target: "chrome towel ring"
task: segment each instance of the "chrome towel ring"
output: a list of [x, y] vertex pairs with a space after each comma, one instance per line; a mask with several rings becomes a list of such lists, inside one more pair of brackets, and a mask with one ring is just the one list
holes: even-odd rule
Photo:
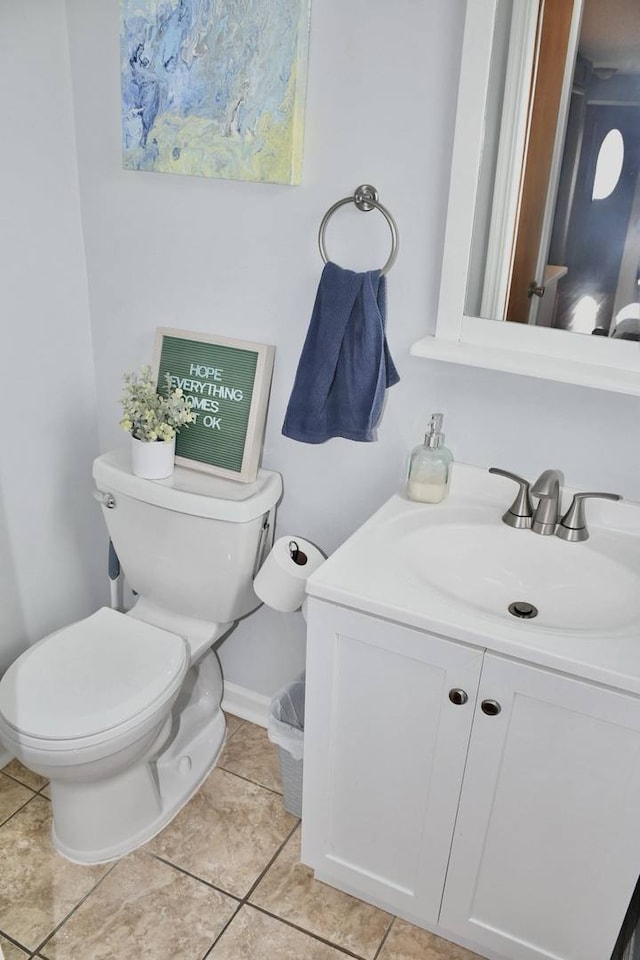
[[332, 215], [345, 204], [353, 202], [360, 211], [367, 212], [376, 209], [384, 216], [390, 229], [391, 235], [391, 254], [381, 270], [381, 275], [385, 275], [392, 267], [397, 257], [399, 243], [398, 230], [394, 219], [387, 209], [378, 200], [378, 191], [371, 185], [365, 184], [358, 187], [353, 195], [340, 200], [331, 206], [324, 216], [320, 225], [318, 236], [318, 243], [323, 262], [327, 263], [329, 259], [325, 245], [325, 233], [327, 224]]

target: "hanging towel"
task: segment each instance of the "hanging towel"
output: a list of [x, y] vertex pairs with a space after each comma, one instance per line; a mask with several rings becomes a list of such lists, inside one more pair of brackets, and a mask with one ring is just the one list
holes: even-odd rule
[[375, 428], [381, 416], [385, 390], [400, 380], [389, 351], [385, 334], [386, 282], [379, 270], [357, 273], [328, 262], [323, 270], [306, 338], [301, 355], [282, 430], [284, 435], [300, 442], [321, 443], [334, 436], [357, 441], [375, 441]]

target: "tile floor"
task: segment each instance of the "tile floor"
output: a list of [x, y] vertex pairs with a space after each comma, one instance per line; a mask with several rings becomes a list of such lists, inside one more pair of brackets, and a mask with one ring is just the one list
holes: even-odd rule
[[54, 852], [50, 840], [50, 805], [47, 783], [13, 760], [0, 774], [0, 944], [5, 960], [125, 960], [346, 960], [476, 960], [475, 955], [314, 880], [311, 871], [299, 863], [300, 823], [283, 808], [277, 754], [263, 729], [230, 716], [227, 744], [218, 765], [188, 805], [161, 834], [140, 850], [114, 863], [87, 868], [69, 863]]

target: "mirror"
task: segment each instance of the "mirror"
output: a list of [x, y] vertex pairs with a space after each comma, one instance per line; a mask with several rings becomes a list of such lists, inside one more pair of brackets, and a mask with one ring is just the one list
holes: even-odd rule
[[500, 125], [486, 132], [473, 238], [472, 267], [467, 290], [467, 312], [487, 317], [625, 339], [640, 339], [639, 267], [640, 263], [640, 8], [635, 0], [557, 0], [551, 3], [511, 1], [501, 3], [494, 33], [487, 113], [501, 104]]
[[640, 3], [630, 0], [468, 0], [442, 274], [436, 333], [413, 345], [412, 354], [510, 371], [640, 395], [640, 54]]

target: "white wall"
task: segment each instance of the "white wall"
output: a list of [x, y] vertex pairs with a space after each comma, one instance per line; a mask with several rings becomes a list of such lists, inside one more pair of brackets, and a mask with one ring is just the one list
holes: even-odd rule
[[2, 497], [0, 489], [0, 676], [25, 647], [26, 633], [13, 555]]
[[[0, 221], [0, 259], [3, 279], [0, 288], [0, 311], [3, 343], [0, 352], [0, 380], [3, 394], [2, 447], [0, 451], [1, 527], [0, 574], [3, 584], [3, 625], [7, 616], [12, 628], [0, 631], [0, 671], [25, 643], [96, 608], [100, 595], [96, 547], [100, 519], [90, 494], [90, 466], [97, 445], [95, 390], [77, 176], [64, 0], [30, 0], [26, 3], [0, 5], [0, 72], [3, 90], [3, 146], [0, 152], [0, 181], [2, 185], [2, 215]], [[5, 606], [4, 588], [11, 592], [12, 612]]]
[[[120, 444], [117, 400], [122, 372], [150, 359], [156, 326], [167, 325], [277, 344], [277, 353], [263, 464], [284, 474], [285, 495], [279, 512], [278, 535], [298, 533], [330, 552], [401, 483], [407, 451], [420, 439], [430, 411], [444, 410], [448, 440], [456, 458], [488, 466], [494, 463], [532, 476], [549, 465], [563, 467], [569, 481], [579, 486], [615, 490], [640, 499], [638, 427], [640, 402], [615, 395], [410, 358], [409, 345], [433, 327], [436, 308], [464, 8], [462, 0], [315, 0], [313, 5], [303, 181], [300, 188], [123, 172], [120, 159], [118, 5], [100, 0], [67, 0], [81, 195], [96, 370], [101, 448]], [[399, 258], [389, 277], [388, 335], [402, 381], [390, 391], [377, 443], [359, 444], [337, 439], [320, 446], [302, 445], [281, 437], [280, 429], [322, 266], [315, 239], [325, 209], [363, 182], [373, 183], [398, 222], [401, 245]], [[269, 695], [302, 668], [304, 635], [300, 614], [284, 616], [264, 609], [245, 620], [220, 648], [226, 679]], [[337, 215], [326, 238], [331, 257], [346, 266], [368, 269], [387, 257], [388, 234], [382, 218], [348, 209]]]

